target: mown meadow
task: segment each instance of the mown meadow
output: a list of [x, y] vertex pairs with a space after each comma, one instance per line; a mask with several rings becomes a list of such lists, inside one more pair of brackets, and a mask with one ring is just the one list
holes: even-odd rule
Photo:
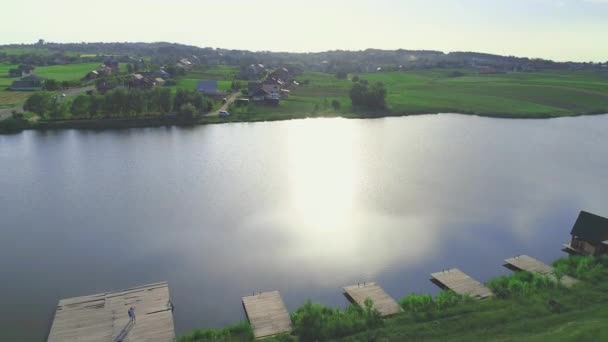
[[[558, 274], [576, 277], [582, 281], [572, 288], [566, 288], [546, 277], [523, 272], [490, 280], [487, 284], [497, 296], [486, 300], [477, 300], [444, 291], [434, 297], [423, 294], [411, 294], [399, 300], [404, 312], [382, 320], [368, 302], [365, 308], [350, 306], [344, 310], [329, 308], [309, 301], [292, 313], [293, 333], [268, 339], [268, 341], [329, 341], [333, 340], [350, 341], [452, 340], [456, 341], [489, 340], [543, 341], [552, 340], [607, 340], [608, 334], [605, 324], [608, 320], [608, 258], [572, 257], [558, 260], [553, 264]], [[245, 322], [235, 326], [224, 329], [215, 329], [198, 330], [178, 338], [179, 342], [220, 341], [253, 341], [252, 328]]]
[[[470, 70], [434, 69], [402, 72], [389, 72], [354, 75], [371, 83], [380, 82], [385, 84], [388, 92], [386, 100], [388, 109], [377, 114], [352, 108], [349, 97], [352, 81], [338, 79], [333, 75], [321, 73], [307, 72], [297, 77], [301, 85], [293, 90], [290, 98], [282, 101], [279, 107], [270, 107], [262, 105], [254, 105], [244, 108], [232, 108], [236, 114], [246, 114], [255, 118], [265, 117], [272, 119], [302, 116], [310, 117], [323, 116], [365, 117], [433, 113], [458, 113], [500, 117], [527, 118], [537, 118], [604, 113], [608, 113], [608, 72], [559, 71], [538, 73], [479, 74]], [[335, 99], [341, 104], [337, 109], [329, 104]]]

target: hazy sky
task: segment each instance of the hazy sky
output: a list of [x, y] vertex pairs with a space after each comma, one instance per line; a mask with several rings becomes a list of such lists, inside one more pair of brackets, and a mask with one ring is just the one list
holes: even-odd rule
[[446, 51], [476, 51], [511, 55], [549, 58], [557, 60], [608, 61], [608, 0], [344, 0], [266, 0], [262, 1], [246, 0], [107, 0], [99, 1], [77, 0], [10, 0], [3, 3], [3, 18], [0, 22], [0, 44], [11, 43], [33, 42], [39, 38], [54, 42], [109, 41], [168, 41], [203, 46], [255, 50], [288, 51], [316, 51], [340, 49], [358, 50], [368, 48], [397, 49], [430, 49]]

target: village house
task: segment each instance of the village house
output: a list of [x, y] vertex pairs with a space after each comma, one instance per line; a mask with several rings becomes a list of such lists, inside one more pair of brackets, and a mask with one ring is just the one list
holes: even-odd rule
[[35, 74], [33, 66], [27, 66], [23, 65], [16, 68], [10, 69], [8, 70], [8, 74], [9, 78], [24, 77], [30, 76]]
[[608, 254], [608, 218], [603, 217], [583, 211], [581, 211], [571, 231], [572, 238], [569, 244], [564, 245], [566, 251], [572, 253], [577, 254], [597, 256]]
[[119, 61], [113, 58], [110, 58], [105, 60], [103, 64], [104, 66], [110, 68], [112, 73], [116, 74], [119, 73], [120, 69], [119, 68]]
[[24, 77], [19, 80], [14, 81], [10, 87], [11, 90], [20, 91], [30, 91], [41, 90], [43, 87], [43, 79], [35, 75], [31, 75]]
[[249, 99], [254, 102], [264, 102], [265, 104], [278, 105], [280, 100], [280, 90], [278, 94], [273, 94], [268, 91], [263, 82], [248, 82], [248, 89]]
[[267, 79], [262, 82], [262, 88], [267, 92], [273, 97], [280, 97], [282, 88], [285, 84], [283, 81], [274, 77], [268, 77]]
[[164, 85], [165, 81], [162, 79], [157, 77], [152, 73], [137, 73], [130, 75], [130, 79], [128, 83], [129, 88], [134, 89], [152, 89]]
[[218, 88], [218, 84], [217, 80], [200, 80], [198, 81], [197, 82], [197, 91], [202, 92], [204, 95], [209, 96], [218, 96], [223, 95], [223, 91], [222, 93]]
[[179, 67], [181, 67], [185, 69], [190, 69], [188, 68], [192, 67], [192, 62], [191, 62], [187, 59], [186, 58], [182, 58], [175, 64]]

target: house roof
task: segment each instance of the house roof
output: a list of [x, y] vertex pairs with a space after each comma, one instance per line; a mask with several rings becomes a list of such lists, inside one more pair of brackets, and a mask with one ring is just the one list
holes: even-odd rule
[[217, 80], [200, 80], [198, 81], [197, 82], [197, 89], [198, 91], [207, 92], [217, 92], [218, 90], [218, 84]]
[[600, 243], [608, 239], [608, 219], [585, 211], [581, 211], [571, 231], [571, 235], [576, 236], [583, 240], [594, 243]]
[[36, 75], [29, 75], [22, 78], [21, 77], [21, 81], [43, 81], [44, 79]]
[[257, 91], [257, 90], [262, 89], [262, 83], [260, 82], [249, 82], [248, 85], [248, 91], [251, 95], [252, 94]]

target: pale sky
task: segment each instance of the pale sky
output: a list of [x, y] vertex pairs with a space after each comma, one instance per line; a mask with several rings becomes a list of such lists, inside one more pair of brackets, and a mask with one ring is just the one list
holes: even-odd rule
[[608, 0], [335, 0], [268, 0], [260, 1], [248, 0], [214, 1], [204, 0], [9, 0], [2, 3], [3, 18], [0, 22], [0, 44], [15, 43], [31, 43], [40, 38], [54, 42], [135, 41], [144, 42], [165, 41], [182, 43], [205, 47], [216, 47], [233, 49], [310, 52], [340, 49], [359, 50], [369, 48], [392, 49], [428, 49], [446, 51], [471, 51], [553, 59], [560, 61], [608, 61]]

